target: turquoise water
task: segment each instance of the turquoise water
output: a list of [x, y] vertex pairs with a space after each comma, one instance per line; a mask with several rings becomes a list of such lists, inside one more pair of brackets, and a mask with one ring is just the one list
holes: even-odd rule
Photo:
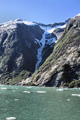
[[13, 117], [17, 120], [79, 120], [80, 118], [80, 89], [64, 89], [48, 88], [32, 87], [28, 87], [10, 86], [0, 86], [0, 120], [13, 120], [13, 119], [9, 117]]

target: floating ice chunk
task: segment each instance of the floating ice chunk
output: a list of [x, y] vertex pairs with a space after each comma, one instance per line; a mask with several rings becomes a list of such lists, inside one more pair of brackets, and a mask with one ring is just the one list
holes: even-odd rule
[[28, 88], [33, 88], [31, 87], [25, 87]]
[[2, 88], [0, 89], [6, 90], [8, 88]]
[[78, 90], [80, 88], [73, 88], [73, 90]]
[[30, 91], [22, 91], [25, 93], [30, 93]]
[[15, 101], [18, 101], [20, 99], [15, 99]]
[[64, 89], [62, 88], [58, 89], [55, 91], [64, 91]]
[[45, 91], [37, 91], [37, 93], [48, 93]]
[[15, 117], [7, 117], [6, 120], [15, 120], [17, 118]]
[[67, 99], [67, 101], [70, 101], [70, 99]]
[[76, 96], [80, 97], [80, 94], [72, 94], [72, 96]]
[[64, 90], [68, 90], [68, 88], [64, 88]]

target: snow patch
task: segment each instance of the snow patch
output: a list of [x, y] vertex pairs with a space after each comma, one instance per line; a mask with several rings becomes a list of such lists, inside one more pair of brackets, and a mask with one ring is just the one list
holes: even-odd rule
[[53, 28], [49, 26], [41, 26], [40, 24], [40, 28], [44, 30], [44, 32], [41, 40], [35, 39], [35, 43], [40, 45], [40, 48], [38, 49], [37, 58], [37, 62], [35, 66], [35, 71], [38, 69], [40, 64], [42, 60], [42, 53], [45, 46], [45, 44], [52, 45], [49, 47], [53, 47], [53, 43], [56, 43], [56, 38], [55, 37], [48, 39], [45, 37], [52, 34], [55, 29], [59, 28], [63, 29], [64, 28], [66, 27], [66, 23], [65, 25], [55, 27], [55, 28], [53, 26]]
[[53, 32], [58, 28], [64, 29], [66, 26], [66, 24], [64, 24], [64, 25], [56, 27], [57, 28], [52, 28], [47, 30], [48, 33], [52, 33]]
[[80, 13], [76, 15], [76, 16], [80, 16]]
[[34, 40], [35, 43], [40, 45], [41, 46], [40, 40], [39, 40], [35, 38], [35, 42]]
[[46, 40], [46, 44], [52, 45], [51, 44], [55, 43], [56, 39], [54, 38], [50, 38], [52, 39], [48, 39]]
[[35, 23], [27, 21], [21, 20], [16, 19], [16, 20], [13, 21], [12, 19], [11, 21], [4, 23], [0, 24], [1, 26], [1, 28], [5, 29], [3, 28], [10, 29], [15, 29], [17, 26], [17, 24], [25, 24], [29, 26], [37, 25]]
[[46, 37], [45, 39], [46, 34], [46, 30], [43, 35], [41, 41], [40, 39], [41, 46], [38, 50], [37, 59], [38, 60], [35, 66], [35, 72], [38, 68], [40, 63], [41, 63], [42, 59], [42, 52], [45, 45], [45, 41]]

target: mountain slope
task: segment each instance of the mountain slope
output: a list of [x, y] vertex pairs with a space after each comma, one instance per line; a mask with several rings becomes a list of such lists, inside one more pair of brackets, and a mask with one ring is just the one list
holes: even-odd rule
[[[57, 36], [54, 34], [57, 33], [57, 32], [54, 33], [52, 32], [65, 24], [65, 21], [62, 25], [62, 23], [54, 24], [54, 26], [48, 25], [48, 26], [37, 24], [39, 23], [35, 23], [21, 20], [22, 19], [18, 19], [16, 20], [7, 22], [7, 23], [0, 24], [0, 84], [14, 84], [18, 83], [24, 79], [25, 79], [30, 76], [31, 76], [32, 73], [38, 69], [38, 68], [52, 52], [53, 51], [53, 47], [55, 43], [56, 39], [57, 41]], [[62, 33], [62, 30], [64, 30], [64, 28], [61, 28], [61, 32], [60, 30], [59, 33], [63, 34]], [[55, 28], [53, 27], [57, 25], [57, 27]]]
[[[20, 77], [20, 74], [27, 77], [27, 75], [24, 75], [28, 73], [28, 74], [33, 73], [35, 69], [35, 65], [37, 61], [37, 50], [39, 47], [39, 45], [35, 43], [37, 41], [34, 39], [38, 39], [40, 40], [44, 31], [37, 25], [29, 22], [17, 20], [13, 21], [11, 21], [7, 23], [1, 25], [0, 28], [0, 77], [1, 75], [0, 80], [1, 85], [3, 83], [9, 82], [9, 79], [14, 79], [14, 75], [15, 77], [19, 75]], [[20, 79], [19, 77], [18, 79]]]
[[66, 29], [65, 29], [63, 34], [57, 42], [54, 47], [54, 49], [52, 53], [47, 59], [44, 63], [37, 71], [32, 77], [32, 81], [35, 85], [44, 86], [56, 86], [58, 87], [62, 85], [66, 85], [69, 86], [69, 82], [70, 83], [74, 80], [78, 79], [79, 81], [80, 77], [80, 15], [78, 15], [76, 16], [70, 20], [66, 27]]

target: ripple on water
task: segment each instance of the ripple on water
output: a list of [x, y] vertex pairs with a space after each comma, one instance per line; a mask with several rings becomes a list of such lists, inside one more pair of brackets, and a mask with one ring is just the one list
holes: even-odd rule
[[17, 118], [15, 117], [7, 117], [6, 120], [15, 120]]
[[15, 92], [15, 90], [11, 90], [14, 92]]

